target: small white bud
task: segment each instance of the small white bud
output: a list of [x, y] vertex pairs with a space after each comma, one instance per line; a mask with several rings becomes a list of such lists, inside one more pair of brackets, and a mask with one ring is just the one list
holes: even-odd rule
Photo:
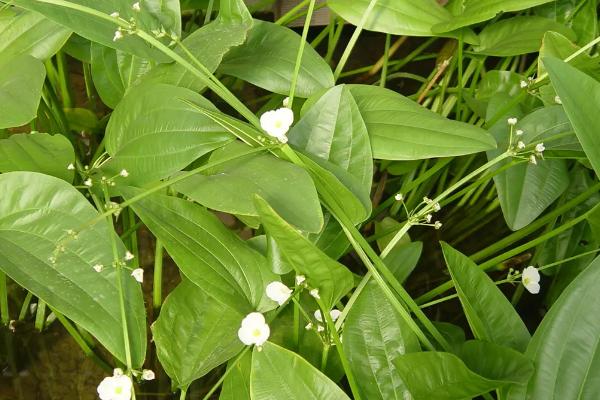
[[394, 197], [396, 201], [403, 201], [404, 197], [403, 199], [403, 194], [401, 193], [397, 193]]
[[518, 119], [513, 117], [514, 118], [508, 118], [507, 123], [512, 126], [516, 125], [518, 121]]
[[558, 104], [562, 104], [562, 102], [559, 96], [557, 94], [554, 99], [555, 103]]
[[313, 326], [312, 322], [309, 322], [305, 327], [306, 330], [311, 330]]
[[524, 142], [522, 141], [518, 141], [517, 146], [518, 149], [521, 150], [525, 148], [526, 146]]
[[319, 290], [315, 288], [315, 289], [310, 290], [309, 294], [314, 298], [316, 299], [320, 299]]
[[32, 315], [35, 314], [35, 313], [37, 309], [38, 304], [36, 303], [31, 303], [29, 307], [29, 310]]
[[436, 221], [434, 224], [434, 228], [437, 230], [438, 230], [442, 227], [442, 223], [440, 221]]
[[282, 102], [283, 106], [287, 108], [288, 107], [289, 107], [290, 98], [289, 97], [285, 97]]
[[14, 320], [10, 320], [9, 323], [8, 328], [13, 334], [16, 330], [16, 321]]
[[67, 166], [67, 170], [75, 170], [75, 167], [73, 163], [71, 163]]
[[124, 374], [122, 369], [120, 368], [115, 368], [113, 371], [113, 376], [116, 377], [123, 376], [123, 374]]
[[97, 272], [101, 272], [103, 268], [103, 265], [101, 264], [95, 264], [93, 267], [93, 269]]
[[317, 331], [319, 332], [323, 332], [325, 330], [324, 326], [320, 325], [317, 326]]
[[529, 159], [529, 163], [535, 165], [537, 165], [537, 159], [535, 155], [533, 154], [531, 155], [530, 155]]
[[121, 30], [116, 30], [114, 34], [113, 41], [114, 42], [115, 42], [123, 38], [123, 32], [122, 34]]
[[119, 18], [120, 15], [118, 11], [117, 13], [116, 11], [110, 14], [110, 16], [114, 18]]
[[155, 373], [151, 370], [147, 369], [143, 369], [142, 374], [142, 380], [147, 380], [147, 381], [156, 379], [155, 378]]
[[128, 177], [129, 175], [128, 171], [126, 169], [122, 169], [119, 174], [122, 177]]
[[521, 80], [520, 83], [520, 87], [523, 88], [527, 88], [528, 86], [528, 82], [523, 80]]
[[537, 153], [541, 153], [545, 151], [545, 147], [543, 143], [539, 143], [535, 146], [535, 150]]
[[300, 285], [305, 282], [306, 278], [304, 275], [296, 275], [295, 280], [296, 285]]
[[433, 206], [433, 210], [436, 212], [440, 211], [441, 209], [441, 207], [439, 203], [435, 203]]
[[126, 251], [124, 258], [127, 261], [133, 260], [134, 259], [134, 255], [129, 251]]
[[137, 12], [141, 11], [141, 9], [140, 2], [137, 2], [132, 5], [132, 9]]
[[431, 204], [432, 202], [432, 200], [431, 199], [427, 197], [423, 197], [423, 202], [426, 204]]
[[517, 137], [518, 136], [522, 136], [524, 132], [522, 131], [524, 130], [518, 129], [517, 129], [515, 133]]
[[432, 214], [427, 214], [425, 217], [426, 222], [429, 223], [431, 222], [432, 218]]
[[143, 283], [143, 276], [144, 272], [142, 268], [137, 268], [132, 271], [131, 276], [133, 276], [137, 282], [138, 281], [139, 283]]
[[92, 187], [93, 183], [91, 178], [89, 178], [87, 179], [83, 182], [85, 186], [90, 187]]

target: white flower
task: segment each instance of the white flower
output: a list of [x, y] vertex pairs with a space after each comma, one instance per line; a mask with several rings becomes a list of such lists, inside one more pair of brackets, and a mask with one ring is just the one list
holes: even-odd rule
[[140, 283], [143, 283], [143, 278], [144, 270], [141, 268], [137, 268], [133, 270], [131, 274], [135, 279], [137, 281]]
[[539, 280], [540, 282], [540, 275], [537, 269], [533, 266], [529, 266], [523, 270], [522, 275], [522, 282], [524, 286], [530, 293], [535, 294], [539, 293], [540, 289]]
[[535, 165], [537, 165], [537, 160], [535, 155], [533, 154], [531, 154], [529, 159], [529, 163]]
[[113, 41], [115, 42], [123, 38], [123, 34], [121, 30], [116, 30], [114, 34]]
[[85, 186], [90, 187], [93, 185], [92, 179], [90, 178], [87, 179], [83, 182]]
[[542, 143], [538, 143], [535, 147], [535, 151], [538, 153], [540, 153], [544, 152], [545, 148], [544, 144]]
[[522, 88], [526, 88], [528, 86], [528, 82], [523, 80], [521, 80], [520, 83], [520, 87]]
[[294, 120], [293, 111], [286, 107], [275, 110], [268, 111], [261, 115], [260, 120], [261, 127], [267, 134], [280, 140], [281, 141], [287, 141], [286, 133], [287, 133]]
[[118, 18], [120, 16], [119, 12], [115, 12], [117, 11], [114, 12], [109, 15], [114, 18]]
[[154, 380], [155, 378], [155, 373], [151, 370], [147, 369], [143, 369], [141, 379], [149, 381], [150, 380]]
[[140, 4], [141, 3], [137, 2], [132, 5], [132, 9], [137, 12], [139, 12], [141, 9]]
[[562, 102], [559, 96], [557, 94], [554, 99], [555, 103], [558, 104], [562, 104]]
[[[337, 309], [334, 309], [330, 311], [330, 316], [332, 320], [332, 321], [336, 321], [340, 316], [341, 315], [341, 311]], [[322, 315], [320, 310], [316, 310], [314, 313], [314, 315], [315, 319], [319, 322], [323, 322]]]
[[67, 170], [75, 170], [75, 167], [73, 163], [71, 163], [67, 166]]
[[129, 261], [134, 259], [134, 255], [129, 251], [126, 251], [125, 256], [124, 254], [124, 259], [127, 261]]
[[436, 212], [440, 211], [441, 209], [441, 207], [439, 203], [435, 203], [433, 206], [433, 210]]
[[97, 388], [98, 394], [101, 400], [131, 400], [132, 384], [131, 380], [128, 376], [118, 373], [116, 369], [113, 376], [104, 378]]
[[296, 285], [300, 285], [305, 282], [306, 278], [304, 275], [296, 275], [295, 280]]
[[427, 197], [423, 197], [423, 202], [426, 204], [431, 204], [432, 202], [432, 200], [431, 199]]
[[289, 97], [285, 97], [287, 98], [284, 98], [282, 103], [285, 108], [289, 107], [290, 98]]
[[522, 131], [524, 130], [518, 129], [517, 129], [515, 133], [517, 137], [518, 136], [522, 136], [524, 132]]
[[397, 193], [394, 197], [396, 201], [402, 201], [403, 199], [403, 194], [401, 193]]
[[289, 299], [292, 293], [292, 290], [282, 283], [278, 281], [270, 282], [266, 287], [266, 295], [272, 300], [276, 302], [281, 306]]
[[431, 222], [432, 218], [432, 214], [427, 214], [425, 217], [426, 222], [429, 223]]
[[508, 124], [512, 126], [516, 125], [518, 121], [516, 117], [515, 119], [514, 117], [512, 118], [508, 118], [508, 121], [507, 119]]
[[270, 333], [270, 329], [263, 315], [257, 312], [252, 312], [245, 317], [242, 321], [240, 329], [238, 331], [238, 338], [246, 345], [252, 345], [254, 344], [260, 347], [263, 344], [268, 340]]
[[434, 228], [437, 230], [441, 229], [442, 225], [443, 224], [439, 221], [436, 221], [434, 224]]
[[95, 264], [94, 266], [93, 264], [93, 269], [97, 272], [101, 272], [103, 268], [103, 265], [101, 264]]
[[526, 146], [524, 142], [522, 141], [518, 141], [517, 146], [517, 148], [521, 150], [525, 148]]
[[320, 325], [318, 325], [317, 328], [317, 332], [323, 332], [325, 330], [324, 326]]
[[306, 330], [311, 330], [313, 326], [312, 322], [309, 322], [305, 327]]
[[123, 374], [123, 370], [120, 368], [116, 368], [114, 369], [113, 370], [113, 376], [122, 376]]
[[315, 288], [309, 291], [309, 294], [316, 299], [320, 299], [319, 290]]
[[128, 177], [129, 175], [128, 171], [126, 169], [122, 169], [119, 174], [122, 177]]

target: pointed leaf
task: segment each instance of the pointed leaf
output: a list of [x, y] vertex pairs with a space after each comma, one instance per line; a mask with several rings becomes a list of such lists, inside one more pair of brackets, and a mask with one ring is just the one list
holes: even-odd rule
[[[82, 194], [64, 180], [32, 172], [11, 172], [0, 175], [0, 191], [4, 199], [0, 203], [0, 267], [9, 277], [89, 332], [124, 364], [126, 362], [117, 279], [110, 236], [115, 238], [120, 258], [124, 257], [125, 249], [120, 240], [104, 220], [96, 224], [82, 228], [99, 215]], [[144, 305], [140, 285], [130, 275], [130, 271], [124, 268], [121, 279], [124, 287], [125, 303], [133, 367], [140, 368], [144, 360], [146, 348], [146, 326]], [[69, 236], [66, 231], [80, 229], [75, 239]], [[102, 272], [96, 272], [92, 267], [97, 264], [103, 265]], [[57, 253], [58, 246], [64, 246], [64, 252]]]

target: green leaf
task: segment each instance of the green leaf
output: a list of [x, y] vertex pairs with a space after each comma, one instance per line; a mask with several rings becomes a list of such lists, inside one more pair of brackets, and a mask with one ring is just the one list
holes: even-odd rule
[[285, 261], [294, 268], [297, 274], [306, 275], [308, 285], [319, 290], [320, 297], [327, 308], [332, 308], [353, 286], [353, 278], [351, 272], [343, 265], [331, 259], [300, 233], [281, 218], [265, 200], [257, 196], [255, 200], [256, 208], [266, 231], [276, 242]]
[[369, 138], [366, 127], [355, 101], [345, 85], [339, 85], [327, 91], [305, 112], [303, 116], [288, 134], [290, 144], [306, 153], [327, 161], [341, 168], [357, 179], [363, 196], [369, 197], [371, 189], [373, 173], [373, 163]]
[[435, 25], [432, 30], [437, 33], [452, 31], [464, 27], [486, 21], [493, 18], [500, 13], [518, 11], [526, 9], [552, 1], [553, 0], [464, 0], [456, 3], [461, 5], [457, 7], [459, 12], [445, 22]]
[[375, 281], [371, 280], [359, 295], [347, 316], [344, 326], [343, 341], [344, 351], [348, 358], [351, 368], [360, 388], [362, 396], [366, 399], [399, 400], [404, 399], [410, 396], [406, 386], [397, 372], [393, 362], [398, 357], [406, 353], [421, 351], [418, 339], [404, 320], [389, 302]]
[[[217, 72], [236, 77], [272, 92], [287, 95], [290, 90], [292, 78], [301, 37], [289, 28], [259, 20], [254, 20], [254, 24], [248, 33], [248, 38], [244, 44], [230, 50], [225, 56]], [[332, 71], [328, 65], [311, 46], [305, 46], [301, 66], [297, 81], [296, 96], [305, 98], [323, 89], [332, 87], [334, 83]]]
[[344, 400], [349, 398], [339, 387], [322, 373], [301, 357], [290, 351], [266, 341], [261, 351], [255, 348], [252, 355], [252, 370], [250, 376], [250, 390], [252, 399], [271, 400], [279, 400], [283, 398], [287, 400]]
[[474, 51], [485, 55], [496, 56], [512, 56], [535, 52], [539, 51], [545, 32], [550, 31], [557, 32], [565, 36], [570, 40], [575, 40], [575, 35], [572, 30], [568, 28], [561, 23], [546, 18], [535, 16], [517, 16], [487, 25], [482, 31], [479, 36], [480, 41], [478, 46], [474, 46]]
[[[64, 180], [33, 172], [11, 172], [0, 175], [0, 193], [4, 194], [0, 207], [0, 267], [9, 277], [89, 332], [117, 358], [122, 362], [126, 362], [118, 287], [110, 236], [116, 240], [119, 257], [124, 257], [125, 249], [120, 240], [104, 220], [91, 226], [86, 225], [99, 214], [79, 192]], [[124, 287], [125, 303], [133, 367], [138, 369], [143, 364], [146, 348], [146, 326], [144, 305], [140, 285], [130, 275], [130, 271], [124, 268], [121, 279]], [[84, 228], [77, 232], [77, 238], [68, 235], [66, 231]], [[93, 267], [96, 263], [104, 266], [101, 272], [96, 272]], [[59, 251], [62, 245], [64, 252]]]
[[470, 341], [464, 343], [458, 352], [460, 358], [453, 354], [441, 352], [431, 352], [411, 353], [398, 357], [394, 362], [400, 375], [409, 389], [414, 400], [446, 400], [469, 399], [513, 383], [520, 384], [526, 382], [533, 372], [533, 365], [519, 352], [496, 344], [478, 341]]
[[45, 69], [41, 61], [27, 54], [14, 57], [2, 57], [0, 60], [0, 108], [2, 111], [0, 114], [0, 128], [16, 127], [30, 122], [36, 115], [45, 76]]
[[546, 148], [546, 152], [560, 154], [564, 152], [566, 154], [574, 152], [584, 153], [568, 118], [562, 106], [555, 105], [537, 109], [518, 121], [517, 127], [523, 131], [523, 142], [530, 143], [543, 142]]
[[[114, 34], [118, 27], [116, 19], [109, 16], [114, 12], [118, 12], [121, 18], [127, 21], [134, 19], [138, 28], [148, 32], [164, 28], [168, 33], [172, 32], [181, 37], [181, 20], [179, 0], [147, 0], [140, 2], [142, 8], [139, 12], [132, 9], [133, 2], [129, 0], [109, 0], [105, 1], [91, 0], [75, 0], [63, 1], [58, 5], [36, 0], [14, 0], [13, 4], [38, 12], [48, 18], [72, 30], [85, 38], [97, 43], [145, 58], [165, 62], [171, 61], [167, 56], [136, 35], [124, 33], [123, 39], [113, 41]], [[170, 39], [165, 38], [162, 40], [166, 45]], [[103, 16], [95, 15], [94, 13], [103, 14]]]
[[[221, 62], [223, 57], [231, 48], [241, 45], [245, 42], [248, 31], [251, 27], [253, 22], [251, 17], [243, 5], [238, 0], [221, 1], [221, 11], [216, 19], [210, 23], [201, 27], [193, 32], [182, 41], [182, 45], [211, 73], [215, 71]], [[152, 69], [144, 81], [170, 84], [191, 89], [198, 92], [205, 88], [206, 84], [204, 80], [199, 78], [177, 62], [169, 64], [160, 64]], [[244, 7], [241, 11], [233, 13], [228, 7], [224, 13], [223, 7], [234, 1], [238, 8]], [[184, 58], [188, 58], [182, 46], [178, 46], [173, 50]]]
[[69, 37], [71, 33], [69, 30], [35, 12], [19, 9], [8, 9], [0, 12], [0, 54], [4, 57], [14, 56], [24, 54], [28, 54], [40, 60], [45, 60], [51, 57], [62, 47]]
[[556, 0], [533, 9], [534, 13], [541, 16], [555, 20], [573, 29], [577, 38], [577, 43], [584, 45], [593, 40], [597, 35], [598, 21], [597, 8], [597, 4], [593, 1], [567, 0]]
[[119, 104], [114, 111], [106, 129], [106, 150], [112, 158], [107, 164], [105, 168], [113, 174], [117, 173], [124, 168], [130, 173], [127, 183], [139, 184], [164, 178], [182, 169], [201, 156], [232, 141], [232, 137], [209, 118], [199, 113], [185, 101], [190, 101], [210, 108], [214, 107], [208, 100], [190, 90], [162, 84], [136, 86], [132, 89]]
[[248, 352], [235, 364], [231, 360], [228, 365], [231, 370], [223, 382], [219, 398], [219, 400], [251, 400], [250, 393], [250, 377], [252, 362], [252, 353]]
[[557, 399], [595, 399], [600, 391], [600, 383], [597, 366], [600, 355], [598, 348], [598, 339], [600, 335], [600, 320], [596, 317], [600, 311], [600, 298], [597, 294], [600, 283], [600, 258], [596, 258], [567, 288], [545, 316], [535, 333], [525, 354], [536, 364], [536, 370], [526, 386], [512, 386], [507, 399], [518, 400], [525, 398], [540, 399], [552, 398]]
[[386, 256], [383, 260], [385, 263], [393, 273], [397, 280], [402, 284], [408, 278], [417, 265], [421, 255], [423, 247], [423, 242], [413, 242], [405, 243], [399, 242]]
[[91, 43], [91, 69], [94, 86], [103, 102], [108, 106], [114, 109], [129, 88], [141, 82], [143, 76], [151, 69], [151, 64], [148, 60], [117, 50], [95, 43]]
[[[435, 0], [412, 1], [408, 0], [381, 0], [377, 1], [364, 25], [364, 29], [398, 35], [417, 36], [432, 36], [432, 26], [448, 21], [451, 17], [450, 13]], [[355, 0], [351, 1], [339, 0], [328, 0], [328, 6], [341, 17], [354, 25], [359, 25], [369, 5], [370, 0]]]
[[[176, 197], [154, 194], [136, 202], [130, 206], [155, 236], [163, 242], [165, 248], [185, 276], [209, 295], [245, 315], [254, 308], [260, 311], [272, 309], [275, 303], [267, 298], [265, 292], [266, 285], [276, 279], [276, 275], [270, 272], [266, 258], [251, 248], [233, 232], [228, 229], [211, 213], [198, 205]], [[130, 198], [143, 192], [142, 189], [126, 187], [119, 189], [125, 198]]]
[[357, 104], [371, 138], [373, 156], [378, 159], [395, 160], [411, 160], [469, 154], [496, 148], [495, 142], [489, 133], [482, 129], [472, 125], [447, 119], [390, 90], [374, 86], [362, 85], [347, 85]]
[[244, 315], [238, 310], [212, 297], [199, 287], [187, 280], [183, 280], [174, 291], [170, 293], [161, 309], [160, 316], [152, 326], [152, 333], [161, 365], [174, 382], [175, 386], [185, 388], [193, 381], [203, 376], [235, 355], [241, 350], [243, 345], [236, 335]]
[[597, 176], [600, 176], [600, 137], [596, 131], [596, 113], [600, 106], [600, 83], [584, 73], [558, 59], [548, 57], [543, 59], [544, 64], [547, 69], [553, 85], [562, 102], [565, 111], [581, 144], [583, 149], [595, 171]]
[[[547, 32], [544, 37], [540, 51], [540, 61], [538, 64], [538, 76], [547, 73], [542, 60], [548, 57], [560, 59], [565, 59], [580, 50], [580, 47], [576, 45], [566, 37], [556, 32]], [[580, 52], [582, 53], [569, 61], [570, 65], [580, 70], [593, 77], [597, 80], [600, 79], [600, 59], [598, 55], [592, 56], [586, 52]], [[547, 87], [552, 86], [545, 86], [539, 89]]]
[[489, 341], [521, 351], [525, 350], [530, 339], [530, 335], [525, 325], [509, 301], [486, 273], [467, 257], [442, 241], [442, 248], [445, 260], [455, 286], [467, 319], [475, 337], [479, 339]]
[[44, 133], [32, 133], [30, 134], [15, 134], [6, 139], [0, 140], [0, 172], [21, 171], [32, 171], [54, 176], [63, 179], [68, 182], [73, 182], [74, 171], [66, 169], [68, 165], [75, 162], [75, 156], [73, 148], [68, 139], [61, 135], [51, 135]]
[[[301, 230], [309, 232], [319, 232], [323, 224], [323, 217], [317, 193], [309, 174], [301, 168], [289, 162], [281, 160], [270, 154], [261, 153], [252, 155], [234, 160], [210, 169], [174, 185], [175, 189], [203, 205], [209, 208], [237, 215], [258, 216], [254, 203], [254, 195], [258, 194], [267, 200], [284, 219]], [[216, 162], [247, 150], [250, 147], [240, 142], [233, 142], [212, 154], [209, 162]]]

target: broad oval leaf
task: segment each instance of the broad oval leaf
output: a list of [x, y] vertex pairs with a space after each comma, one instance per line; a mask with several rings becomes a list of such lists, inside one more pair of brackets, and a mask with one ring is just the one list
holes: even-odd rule
[[492, 56], [512, 56], [535, 52], [539, 51], [544, 36], [546, 32], [551, 31], [557, 32], [565, 36], [570, 40], [576, 39], [573, 31], [562, 24], [553, 20], [536, 16], [518, 16], [511, 18], [502, 20], [486, 26], [479, 35], [479, 45], [474, 47], [475, 52]]
[[456, 3], [461, 5], [456, 7], [458, 12], [452, 17], [445, 22], [436, 25], [431, 29], [435, 32], [439, 33], [451, 31], [467, 26], [479, 23], [493, 18], [500, 13], [518, 11], [553, 1], [551, 0], [464, 0]]
[[[263, 312], [273, 308], [276, 304], [266, 297], [265, 286], [277, 278], [270, 270], [266, 258], [254, 250], [235, 234], [224, 226], [214, 215], [197, 204], [171, 196], [154, 194], [141, 199], [130, 206], [155, 236], [162, 241], [166, 250], [186, 277], [212, 297], [245, 314], [253, 308]], [[119, 189], [125, 198], [130, 198], [143, 192], [143, 190], [131, 187]]]
[[533, 365], [527, 358], [517, 351], [491, 343], [476, 341], [470, 341], [465, 343], [457, 350], [460, 358], [453, 354], [442, 352], [431, 352], [411, 353], [398, 357], [395, 361], [395, 365], [407, 386], [414, 400], [445, 400], [470, 399], [510, 384], [521, 384], [527, 381], [533, 372]]
[[600, 83], [584, 73], [562, 61], [551, 57], [545, 57], [543, 61], [556, 91], [560, 98], [566, 113], [580, 142], [582, 147], [595, 171], [597, 176], [600, 176], [600, 137], [597, 133], [596, 126], [596, 117], [597, 111], [600, 107]]
[[269, 400], [279, 400], [283, 398], [287, 400], [349, 400], [349, 398], [335, 383], [297, 354], [266, 341], [261, 350], [255, 348], [252, 355], [252, 369], [250, 375], [250, 393], [252, 399]]
[[371, 280], [359, 295], [347, 316], [344, 326], [343, 341], [344, 350], [363, 397], [367, 399], [400, 400], [407, 399], [410, 395], [406, 386], [397, 372], [393, 361], [398, 357], [404, 354], [421, 350], [418, 339], [409, 326], [388, 301], [376, 282]]
[[0, 12], [0, 53], [4, 57], [13, 56], [23, 54], [28, 54], [40, 60], [46, 60], [57, 52], [65, 43], [71, 34], [71, 31], [35, 12], [19, 9], [11, 9]]
[[320, 159], [326, 160], [341, 168], [357, 179], [363, 196], [369, 197], [371, 189], [373, 174], [373, 164], [370, 141], [366, 127], [355, 101], [344, 84], [330, 89], [314, 102], [288, 134], [289, 143], [299, 149]]
[[378, 159], [395, 160], [411, 160], [462, 155], [489, 150], [496, 147], [495, 141], [487, 131], [472, 125], [447, 119], [390, 90], [378, 87], [365, 85], [347, 85], [357, 104], [371, 138], [373, 156]]
[[121, 169], [126, 169], [130, 175], [127, 182], [139, 184], [164, 178], [182, 169], [201, 156], [233, 140], [231, 135], [227, 133], [217, 124], [197, 111], [188, 101], [209, 108], [213, 108], [212, 104], [201, 96], [187, 89], [161, 84], [149, 84], [135, 87], [129, 92], [114, 111], [106, 129], [106, 150], [112, 158], [105, 168], [117, 174]]
[[[377, 1], [364, 25], [364, 29], [398, 35], [417, 36], [432, 36], [432, 26], [445, 22], [451, 18], [451, 14], [435, 0], [412, 1], [408, 0], [382, 0]], [[354, 25], [359, 25], [369, 5], [370, 0], [328, 0], [328, 6], [337, 14]]]
[[[30, 10], [36, 11], [50, 19], [70, 29], [89, 40], [145, 58], [165, 62], [172, 61], [166, 55], [146, 42], [135, 34], [126, 34], [119, 40], [113, 40], [114, 34], [118, 27], [116, 19], [109, 15], [117, 11], [121, 18], [127, 21], [131, 19], [136, 21], [137, 27], [147, 32], [163, 28], [168, 32], [181, 36], [181, 21], [179, 0], [148, 0], [140, 2], [142, 9], [138, 12], [132, 8], [133, 1], [127, 0], [79, 0], [61, 1], [59, 5], [37, 0], [14, 0], [14, 4]], [[166, 44], [170, 39], [163, 38], [162, 41]]]
[[600, 298], [597, 294], [600, 283], [600, 258], [596, 258], [567, 288], [548, 312], [537, 329], [526, 352], [526, 356], [532, 359], [536, 366], [535, 373], [526, 385], [512, 387], [507, 398], [511, 400], [530, 399], [596, 399], [600, 389], [600, 381], [598, 373], [598, 364], [600, 357], [598, 342], [600, 335], [600, 320], [596, 317], [600, 311]]
[[[208, 208], [244, 216], [258, 216], [254, 203], [254, 196], [257, 194], [266, 199], [281, 216], [291, 224], [306, 232], [319, 232], [323, 224], [323, 217], [317, 193], [310, 176], [305, 170], [289, 162], [281, 160], [270, 154], [261, 153], [239, 158], [210, 169], [174, 185], [175, 189]], [[231, 158], [234, 154], [246, 151], [248, 146], [240, 142], [234, 142], [212, 153], [209, 162], [218, 161], [225, 158]]]
[[203, 376], [235, 355], [241, 350], [243, 345], [237, 336], [237, 332], [244, 315], [238, 310], [208, 295], [205, 291], [188, 280], [184, 279], [167, 297], [160, 311], [160, 315], [152, 327], [152, 333], [161, 365], [172, 379], [177, 387], [186, 388], [193, 381]]
[[235, 365], [232, 360], [228, 364], [227, 368], [231, 369], [231, 370], [223, 382], [219, 398], [219, 400], [251, 400], [250, 393], [250, 376], [252, 365], [252, 352], [247, 352]]
[[[82, 228], [99, 215], [83, 195], [64, 180], [32, 172], [11, 172], [0, 175], [0, 191], [4, 199], [0, 203], [0, 268], [16, 282], [72, 320], [91, 334], [122, 362], [126, 362], [116, 270], [113, 266], [113, 254], [110, 236], [114, 236], [120, 258], [124, 257], [125, 249], [117, 235], [111, 231], [106, 221]], [[122, 278], [133, 368], [140, 368], [144, 360], [146, 348], [146, 329], [145, 312], [140, 285], [130, 275], [130, 270], [123, 269]], [[79, 229], [76, 239], [69, 236], [66, 231]], [[93, 265], [103, 265], [102, 272], [95, 272]], [[62, 247], [64, 252], [56, 251]]]
[[36, 116], [46, 72], [42, 62], [27, 54], [14, 57], [10, 56], [0, 58], [0, 107], [2, 111], [0, 114], [0, 128], [16, 127], [30, 122]]
[[449, 245], [442, 242], [443, 255], [467, 319], [475, 337], [479, 339], [489, 341], [501, 345], [513, 348], [521, 352], [525, 351], [530, 339], [530, 335], [525, 325], [511, 304], [488, 275], [466, 256], [454, 249]]
[[72, 182], [74, 175], [74, 171], [67, 169], [67, 166], [75, 161], [75, 154], [72, 146], [68, 139], [61, 135], [51, 135], [44, 133], [31, 133], [29, 134], [15, 134], [6, 139], [0, 140], [0, 172], [23, 171], [39, 172], [60, 178], [68, 182]]
[[[302, 38], [289, 28], [264, 21], [254, 20], [254, 24], [248, 33], [248, 37], [245, 43], [230, 50], [224, 58], [218, 69], [221, 73], [239, 78], [269, 91], [286, 95], [289, 93], [298, 50]], [[296, 96], [306, 98], [320, 90], [334, 86], [333, 73], [327, 64], [311, 46], [305, 46], [296, 88]]]
[[257, 196], [255, 202], [261, 221], [267, 232], [277, 244], [284, 260], [293, 267], [297, 274], [305, 275], [309, 286], [319, 289], [319, 294], [325, 306], [330, 309], [353, 287], [353, 278], [351, 273], [346, 267], [330, 258], [277, 214], [265, 200]]

